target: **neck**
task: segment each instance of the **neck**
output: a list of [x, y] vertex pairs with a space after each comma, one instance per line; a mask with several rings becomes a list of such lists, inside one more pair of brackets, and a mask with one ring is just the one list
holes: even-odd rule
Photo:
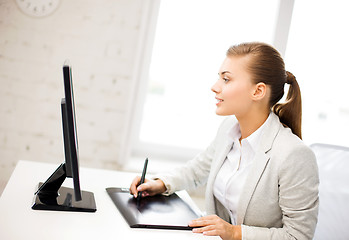
[[269, 111], [263, 111], [265, 112], [257, 111], [251, 111], [251, 112], [243, 116], [236, 116], [240, 126], [241, 135], [241, 139], [240, 140], [248, 137], [249, 136], [259, 128], [267, 119], [269, 115]]

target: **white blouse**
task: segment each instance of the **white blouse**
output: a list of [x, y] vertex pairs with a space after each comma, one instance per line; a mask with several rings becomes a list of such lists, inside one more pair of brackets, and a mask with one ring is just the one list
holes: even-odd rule
[[228, 134], [233, 141], [233, 145], [215, 179], [213, 191], [214, 195], [229, 212], [232, 224], [236, 225], [238, 202], [242, 190], [252, 163], [259, 144], [259, 140], [264, 127], [270, 118], [270, 113], [269, 116], [262, 126], [257, 129], [256, 131], [246, 138], [242, 140], [240, 145], [239, 140], [241, 136], [240, 127], [239, 123], [238, 123], [232, 127]]

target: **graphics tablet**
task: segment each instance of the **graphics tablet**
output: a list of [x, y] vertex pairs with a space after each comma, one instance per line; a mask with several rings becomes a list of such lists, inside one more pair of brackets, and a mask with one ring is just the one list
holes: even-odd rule
[[188, 202], [181, 198], [175, 193], [169, 196], [159, 195], [141, 198], [139, 202], [130, 194], [128, 188], [106, 188], [107, 192], [120, 212], [131, 228], [147, 228], [164, 229], [185, 230], [189, 230], [193, 229], [187, 225], [192, 220], [201, 217], [201, 213], [197, 210], [191, 207]]

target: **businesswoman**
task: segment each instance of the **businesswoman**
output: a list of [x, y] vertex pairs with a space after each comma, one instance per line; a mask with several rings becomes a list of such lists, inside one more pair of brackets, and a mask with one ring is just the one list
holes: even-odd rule
[[[208, 148], [181, 168], [159, 176], [154, 179], [147, 179], [144, 184], [138, 186], [141, 177], [136, 177], [130, 187], [130, 192], [136, 196], [140, 190], [144, 196], [159, 194], [170, 194], [178, 190], [194, 188], [207, 183], [205, 199], [207, 215], [188, 223], [194, 228], [193, 232], [219, 236], [223, 239], [312, 239], [317, 222], [318, 206], [318, 170], [314, 153], [301, 141], [301, 98], [299, 86], [294, 76], [290, 72], [286, 71], [282, 57], [273, 47], [263, 43], [244, 43], [229, 48], [219, 71], [219, 78], [212, 88], [217, 100], [216, 114], [228, 116], [222, 123], [214, 140]], [[285, 83], [290, 86], [284, 103], [278, 103], [284, 94]]]

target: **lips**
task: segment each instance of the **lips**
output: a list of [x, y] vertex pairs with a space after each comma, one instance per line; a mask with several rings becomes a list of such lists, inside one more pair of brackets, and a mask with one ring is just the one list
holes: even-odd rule
[[223, 100], [219, 98], [216, 97], [217, 102], [216, 105], [221, 104], [219, 103], [223, 102]]

